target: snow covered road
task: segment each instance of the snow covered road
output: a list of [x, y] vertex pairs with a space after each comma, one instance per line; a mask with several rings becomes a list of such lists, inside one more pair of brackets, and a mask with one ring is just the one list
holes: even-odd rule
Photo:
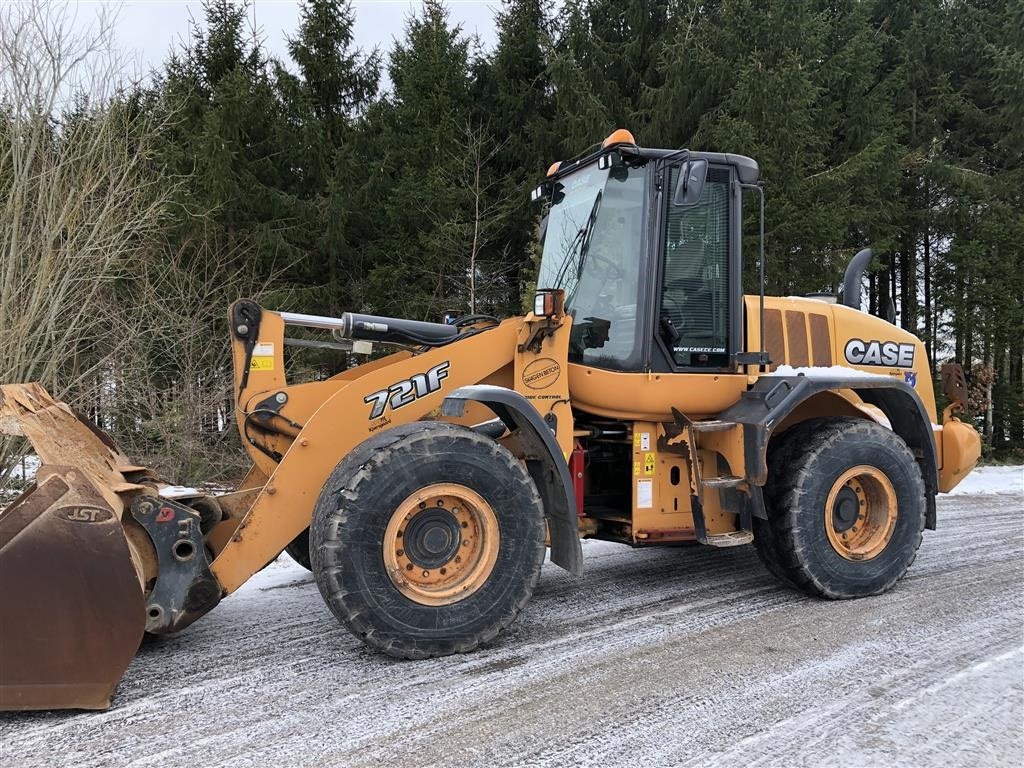
[[781, 587], [762, 569], [751, 547], [636, 550], [600, 542], [585, 542], [586, 570], [580, 581], [547, 564], [533, 601], [512, 628], [489, 647], [471, 655], [420, 662], [396, 662], [370, 652], [334, 622], [308, 573], [283, 557], [179, 637], [145, 646], [129, 668], [109, 712], [0, 714], [0, 763], [4, 766], [231, 766], [350, 765], [698, 766], [831, 765], [995, 766], [1024, 764], [1024, 496], [1018, 492], [939, 497], [939, 531], [927, 532], [918, 558], [905, 580], [888, 595], [840, 604], [803, 597]]

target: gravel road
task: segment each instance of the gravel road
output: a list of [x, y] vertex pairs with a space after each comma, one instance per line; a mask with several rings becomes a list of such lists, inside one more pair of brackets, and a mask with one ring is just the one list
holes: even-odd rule
[[333, 621], [308, 573], [283, 557], [181, 636], [143, 647], [118, 689], [112, 711], [97, 713], [32, 713], [0, 716], [0, 764], [7, 766], [381, 766], [385, 765], [662, 766], [991, 766], [1024, 764], [1024, 499], [1018, 494], [939, 498], [939, 531], [927, 532], [919, 557], [906, 578], [888, 595], [840, 604], [811, 599], [781, 588], [761, 567], [751, 547], [722, 550], [687, 548], [636, 551], [602, 542], [585, 542], [586, 574], [580, 581], [547, 564], [533, 600], [524, 615], [491, 647], [467, 656], [419, 662], [395, 662], [368, 652]]

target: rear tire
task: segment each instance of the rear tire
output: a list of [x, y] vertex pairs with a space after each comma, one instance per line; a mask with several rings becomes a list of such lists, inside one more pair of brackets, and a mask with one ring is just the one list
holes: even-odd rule
[[505, 447], [464, 427], [440, 422], [419, 422], [396, 427], [363, 443], [338, 464], [325, 485], [315, 507], [311, 529], [311, 560], [319, 589], [331, 611], [358, 638], [375, 649], [399, 658], [426, 658], [470, 651], [490, 640], [511, 623], [531, 597], [545, 555], [545, 529], [542, 502], [526, 468]]
[[811, 595], [834, 599], [856, 598], [886, 592], [907, 572], [920, 546], [925, 519], [925, 488], [918, 464], [907, 445], [897, 434], [873, 422], [851, 418], [807, 421], [781, 435], [769, 458], [769, 477], [765, 495], [769, 521], [755, 519], [755, 545], [764, 565], [785, 583]]

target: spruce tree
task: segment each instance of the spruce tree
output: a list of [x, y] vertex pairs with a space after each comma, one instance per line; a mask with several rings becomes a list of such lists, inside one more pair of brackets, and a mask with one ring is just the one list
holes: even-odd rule
[[370, 199], [362, 158], [355, 152], [362, 118], [376, 92], [380, 67], [377, 51], [365, 55], [353, 46], [354, 15], [350, 3], [343, 0], [309, 0], [301, 6], [299, 30], [288, 42], [289, 55], [299, 69], [296, 75], [278, 64], [276, 79], [289, 124], [294, 128], [287, 150], [293, 167], [302, 170], [293, 178], [303, 236], [304, 261], [308, 266], [304, 289], [294, 298], [310, 310], [334, 315], [359, 303], [358, 275], [363, 267], [358, 261], [358, 218]]
[[494, 184], [489, 201], [504, 213], [488, 256], [492, 262], [492, 271], [502, 273], [506, 283], [497, 300], [496, 312], [518, 311], [521, 295], [532, 278], [537, 212], [529, 199], [529, 193], [542, 177], [548, 166], [559, 158], [561, 139], [555, 117], [555, 101], [547, 59], [552, 43], [550, 36], [550, 0], [508, 0], [496, 15], [497, 41], [494, 52], [479, 70], [476, 82], [478, 122], [491, 128], [492, 142], [497, 148], [491, 173]]
[[388, 71], [393, 90], [369, 111], [368, 126], [369, 167], [377, 193], [373, 225], [377, 236], [363, 244], [364, 263], [368, 265], [366, 309], [384, 314], [437, 319], [446, 309], [467, 306], [467, 244], [456, 250], [445, 227], [457, 211], [465, 211], [470, 202], [465, 189], [451, 182], [460, 176], [458, 147], [468, 128], [472, 130], [470, 40], [449, 23], [447, 11], [438, 0], [426, 0], [421, 11], [408, 19], [403, 40], [396, 41], [388, 59]]

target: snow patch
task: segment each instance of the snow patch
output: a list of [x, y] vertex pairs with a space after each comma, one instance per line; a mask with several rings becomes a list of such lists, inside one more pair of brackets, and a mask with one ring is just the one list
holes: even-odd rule
[[12, 472], [11, 477], [19, 480], [33, 480], [41, 463], [38, 457], [33, 454], [29, 454], [16, 464]]
[[771, 376], [784, 376], [788, 377], [802, 375], [808, 378], [862, 378], [866, 379], [891, 378], [888, 376], [872, 373], [839, 365], [835, 365], [828, 367], [794, 367], [787, 365], [781, 365], [776, 370], [764, 375]]
[[1024, 497], [1024, 466], [982, 466], [975, 469], [954, 488], [948, 495], [979, 495], [1014, 494]]
[[158, 492], [161, 497], [173, 500], [181, 498], [186, 498], [206, 495], [204, 492], [192, 487], [178, 486], [160, 486]]

